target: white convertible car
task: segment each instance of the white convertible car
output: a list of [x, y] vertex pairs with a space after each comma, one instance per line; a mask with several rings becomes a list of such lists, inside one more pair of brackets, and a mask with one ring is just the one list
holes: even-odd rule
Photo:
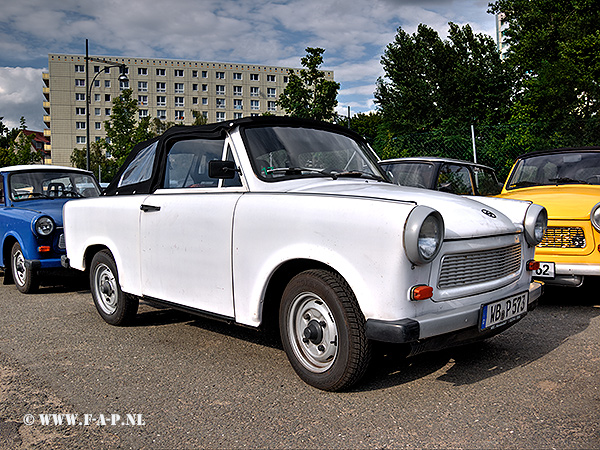
[[283, 347], [296, 373], [310, 385], [326, 390], [344, 390], [362, 378], [370, 359], [371, 340], [405, 344], [412, 354], [490, 337], [514, 324], [536, 305], [542, 286], [532, 281], [534, 248], [543, 238], [547, 219], [545, 208], [530, 202], [492, 198], [463, 197], [388, 183], [370, 147], [352, 131], [332, 124], [277, 117], [259, 117], [197, 127], [173, 127], [159, 137], [136, 146], [103, 197], [67, 203], [63, 212], [67, 252], [63, 264], [89, 273], [93, 299], [102, 318], [112, 325], [124, 325], [134, 320], [140, 299], [253, 327], [269, 324], [271, 318], [279, 327]]

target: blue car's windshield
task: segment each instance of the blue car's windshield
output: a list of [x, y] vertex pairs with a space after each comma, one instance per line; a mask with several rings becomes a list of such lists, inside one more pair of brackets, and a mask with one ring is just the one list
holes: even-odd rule
[[98, 197], [100, 193], [98, 186], [94, 178], [84, 173], [52, 170], [46, 171], [41, 171], [22, 172], [11, 174], [8, 181], [10, 197], [13, 201], [23, 201], [35, 199]]

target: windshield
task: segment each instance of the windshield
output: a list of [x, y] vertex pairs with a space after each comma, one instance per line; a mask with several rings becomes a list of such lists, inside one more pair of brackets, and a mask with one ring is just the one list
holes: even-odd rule
[[383, 175], [369, 149], [366, 145], [347, 136], [329, 131], [310, 128], [284, 127], [275, 126], [250, 128], [245, 129], [245, 134], [254, 171], [259, 178], [266, 181], [276, 181], [284, 179], [307, 177], [330, 177], [336, 179], [340, 177], [351, 177], [384, 180]]
[[382, 164], [383, 169], [389, 172], [394, 182], [400, 185], [405, 186], [431, 189], [434, 184], [435, 168], [433, 164], [425, 163], [405, 162], [407, 163], [398, 163]]
[[532, 186], [568, 184], [600, 184], [600, 152], [565, 152], [563, 153], [555, 153], [529, 157], [518, 162], [509, 180], [507, 190]]
[[35, 171], [10, 174], [9, 183], [10, 196], [13, 201], [20, 201], [43, 198], [43, 199], [97, 197], [101, 194], [94, 178], [87, 174], [75, 172], [61, 171], [51, 170], [53, 171]]

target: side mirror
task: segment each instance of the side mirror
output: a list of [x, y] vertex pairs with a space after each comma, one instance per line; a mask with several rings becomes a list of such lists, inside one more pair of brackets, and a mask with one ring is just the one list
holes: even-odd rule
[[211, 160], [208, 164], [208, 172], [210, 178], [225, 179], [233, 179], [239, 170], [233, 161]]

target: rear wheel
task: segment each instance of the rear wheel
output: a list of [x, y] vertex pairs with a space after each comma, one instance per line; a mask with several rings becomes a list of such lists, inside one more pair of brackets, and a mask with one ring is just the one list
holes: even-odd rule
[[370, 360], [370, 346], [365, 333], [365, 320], [354, 295], [344, 279], [337, 274], [324, 270], [311, 270], [300, 273], [291, 280], [284, 292], [280, 309], [279, 321], [282, 343], [292, 367], [302, 379], [310, 385], [323, 390], [336, 391], [348, 388], [358, 381], [364, 374]]
[[25, 262], [25, 258], [20, 245], [17, 241], [13, 246], [11, 252], [11, 267], [13, 279], [18, 290], [23, 293], [33, 293], [39, 288], [39, 275], [36, 270], [26, 266]]
[[139, 302], [138, 298], [123, 293], [120, 287], [118, 276], [117, 268], [112, 255], [109, 251], [104, 250], [95, 254], [92, 260], [90, 270], [90, 286], [95, 305], [100, 315], [107, 323], [120, 326], [129, 324], [133, 319], [137, 313]]

